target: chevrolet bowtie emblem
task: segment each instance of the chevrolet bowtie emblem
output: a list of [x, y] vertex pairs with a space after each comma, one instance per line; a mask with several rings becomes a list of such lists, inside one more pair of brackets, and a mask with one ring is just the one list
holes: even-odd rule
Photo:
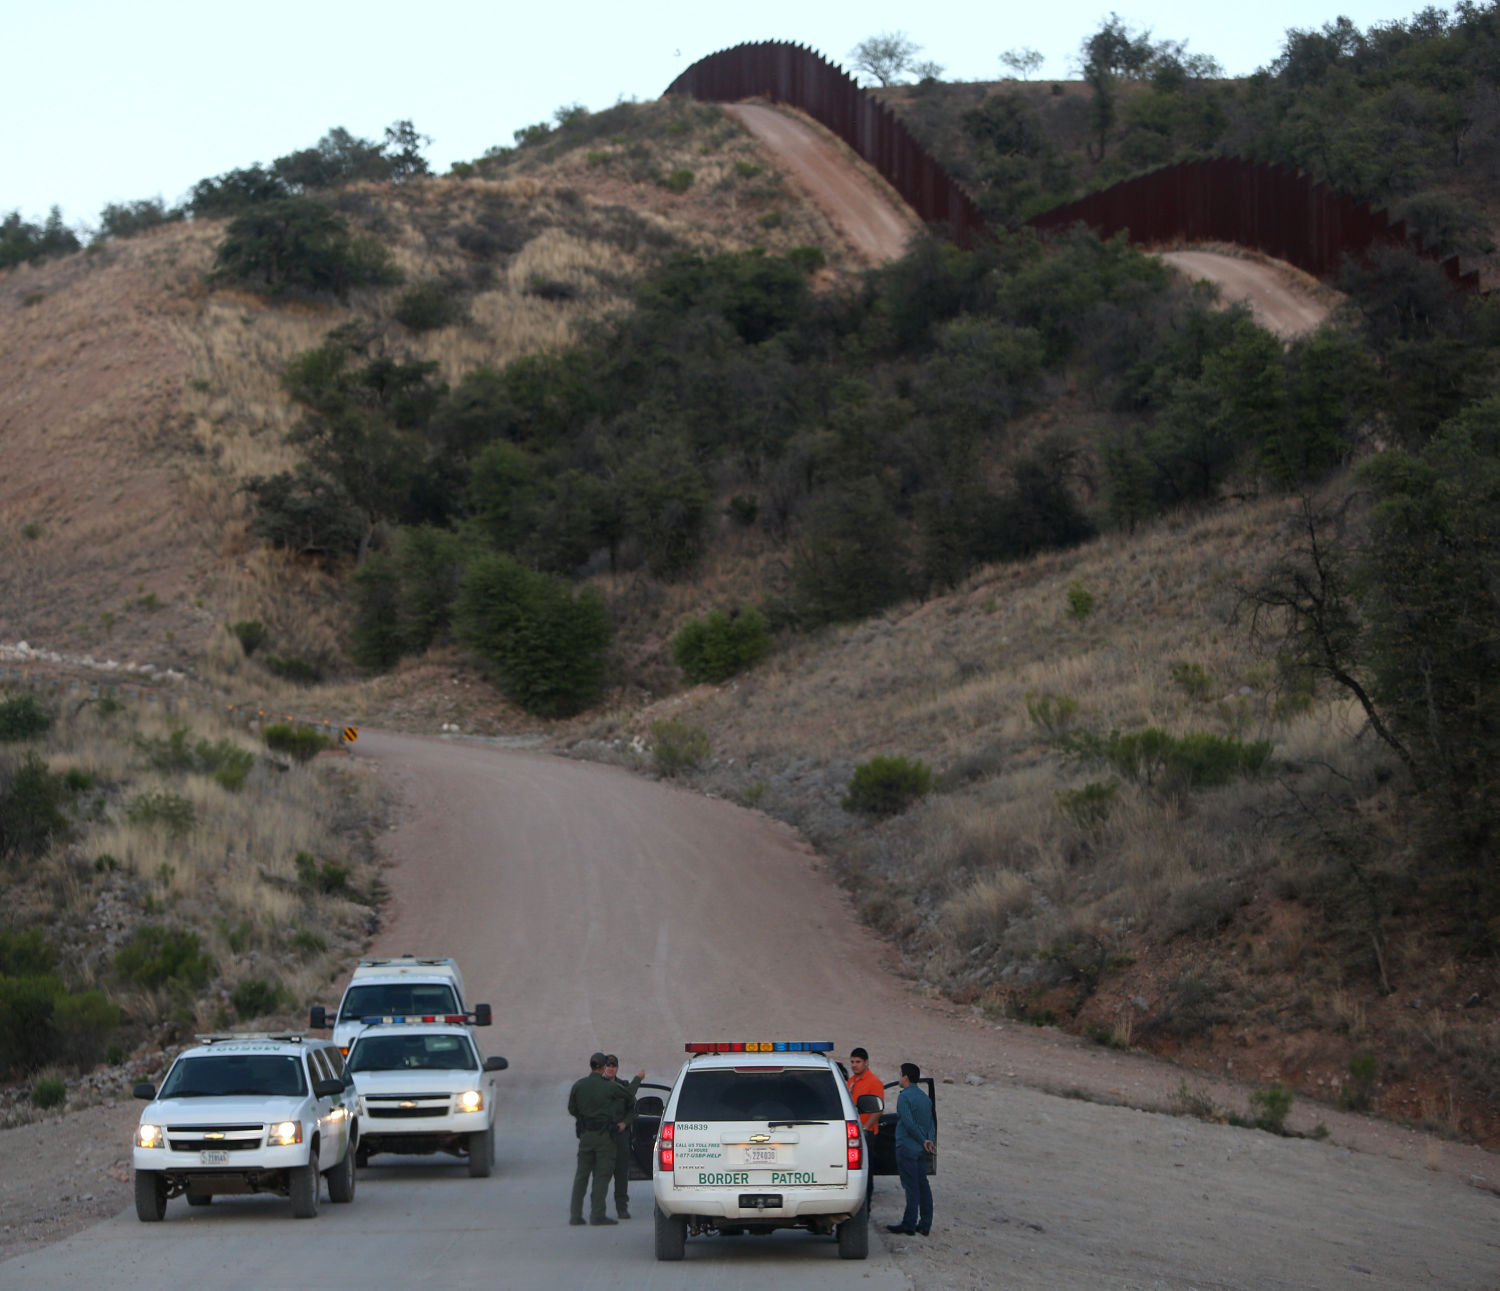
[[749, 1136], [749, 1141], [755, 1143], [763, 1143], [771, 1141], [771, 1135], [764, 1133], [757, 1133]]
[[221, 1132], [210, 1131], [210, 1132], [205, 1133], [204, 1138], [210, 1140], [221, 1140], [225, 1138], [225, 1134]]
[[408, 1109], [416, 1107], [417, 1105], [414, 1101], [404, 1100], [398, 1104], [400, 1108]]

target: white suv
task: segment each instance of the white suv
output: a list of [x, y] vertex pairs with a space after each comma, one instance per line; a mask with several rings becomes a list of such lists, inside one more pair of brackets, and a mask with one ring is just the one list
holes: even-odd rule
[[148, 1082], [135, 1085], [135, 1097], [150, 1100], [137, 1127], [133, 1158], [137, 1215], [144, 1222], [162, 1221], [169, 1198], [185, 1195], [190, 1205], [208, 1205], [214, 1195], [271, 1192], [289, 1197], [295, 1218], [315, 1217], [323, 1178], [332, 1202], [351, 1202], [355, 1191], [354, 1154], [359, 1136], [354, 1095], [343, 1077], [342, 1056], [331, 1042], [290, 1033], [243, 1033], [198, 1036], [199, 1044], [184, 1051], [171, 1066], [159, 1091]]
[[688, 1234], [761, 1232], [790, 1227], [837, 1236], [839, 1255], [847, 1260], [867, 1258], [869, 1163], [857, 1115], [882, 1111], [882, 1099], [866, 1094], [854, 1106], [830, 1052], [833, 1042], [688, 1043], [689, 1054], [666, 1103], [656, 1140], [654, 1181], [656, 1257], [660, 1260], [681, 1260]]
[[[309, 1029], [320, 1030], [333, 1026], [332, 1039], [346, 1056], [354, 1035], [364, 1027], [363, 1019], [372, 1015], [399, 1015], [417, 1019], [438, 1017], [468, 1012], [462, 976], [454, 959], [405, 955], [393, 957], [363, 958], [356, 967], [331, 1024], [324, 1006], [314, 1006], [310, 1014]], [[491, 1013], [489, 1004], [477, 1004], [472, 1011], [479, 1025], [488, 1025]]]
[[442, 1022], [409, 1022], [374, 1017], [354, 1036], [345, 1068], [357, 1091], [359, 1120], [363, 1128], [355, 1162], [364, 1167], [375, 1153], [422, 1154], [445, 1152], [467, 1158], [470, 1177], [488, 1177], [493, 1167], [496, 1091], [494, 1073], [509, 1067], [505, 1057], [481, 1055], [466, 1024], [473, 1016], [455, 1015]]

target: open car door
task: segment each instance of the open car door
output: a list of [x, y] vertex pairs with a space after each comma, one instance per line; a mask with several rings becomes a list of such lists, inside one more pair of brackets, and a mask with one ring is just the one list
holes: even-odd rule
[[[885, 1086], [886, 1093], [885, 1102], [886, 1110], [879, 1116], [879, 1129], [872, 1142], [871, 1158], [874, 1175], [896, 1176], [898, 1172], [895, 1156], [895, 1138], [897, 1119], [896, 1103], [899, 1092], [899, 1082], [888, 1082]], [[916, 1083], [924, 1087], [932, 1103], [935, 1144], [938, 1131], [938, 1119], [934, 1078], [925, 1077]], [[935, 1153], [925, 1153], [925, 1174], [932, 1175], [936, 1173]]]
[[635, 1119], [631, 1126], [629, 1146], [630, 1154], [630, 1166], [629, 1179], [634, 1180], [649, 1180], [653, 1178], [653, 1162], [655, 1141], [659, 1130], [666, 1102], [671, 1093], [671, 1086], [644, 1082], [638, 1088], [636, 1098]]

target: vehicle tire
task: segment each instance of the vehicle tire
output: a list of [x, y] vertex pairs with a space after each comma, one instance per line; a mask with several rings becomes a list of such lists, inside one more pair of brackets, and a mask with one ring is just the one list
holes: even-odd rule
[[165, 1216], [167, 1193], [166, 1178], [162, 1172], [136, 1170], [134, 1177], [135, 1197], [138, 1219], [143, 1222], [160, 1222]]
[[468, 1134], [468, 1172], [470, 1177], [481, 1178], [491, 1176], [494, 1157], [494, 1133], [492, 1125], [488, 1130]]
[[289, 1193], [293, 1218], [299, 1219], [316, 1217], [318, 1213], [321, 1179], [314, 1154], [306, 1164], [289, 1171]]
[[188, 1193], [186, 1199], [189, 1206], [198, 1207], [205, 1207], [210, 1205], [212, 1201], [212, 1194], [196, 1194]]
[[840, 1259], [861, 1260], [868, 1258], [869, 1242], [869, 1204], [867, 1199], [858, 1212], [838, 1226], [837, 1236]]
[[347, 1150], [342, 1160], [325, 1174], [328, 1186], [328, 1195], [331, 1202], [338, 1203], [351, 1202], [354, 1198], [356, 1186], [356, 1176], [353, 1152]]
[[666, 1216], [657, 1205], [654, 1209], [655, 1233], [655, 1256], [660, 1261], [675, 1261], [684, 1259], [687, 1225], [686, 1216]]
[[367, 1168], [369, 1164], [371, 1154], [371, 1150], [361, 1141], [354, 1152], [355, 1163], [358, 1168]]

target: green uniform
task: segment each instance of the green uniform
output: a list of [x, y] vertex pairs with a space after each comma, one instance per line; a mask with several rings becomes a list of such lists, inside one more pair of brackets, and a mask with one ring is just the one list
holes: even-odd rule
[[568, 1100], [568, 1113], [574, 1117], [578, 1136], [578, 1155], [570, 1207], [570, 1219], [581, 1219], [583, 1198], [591, 1178], [590, 1218], [594, 1223], [605, 1219], [606, 1200], [615, 1159], [614, 1128], [625, 1116], [625, 1089], [595, 1070], [572, 1085]]
[[632, 1129], [636, 1116], [635, 1108], [636, 1096], [642, 1077], [636, 1076], [628, 1083], [615, 1076], [614, 1084], [625, 1093], [625, 1127], [623, 1131], [616, 1131], [614, 1135], [616, 1155], [613, 1168], [614, 1180], [614, 1195], [617, 1213], [623, 1216], [628, 1214], [629, 1196], [628, 1188], [631, 1161], [630, 1146]]

